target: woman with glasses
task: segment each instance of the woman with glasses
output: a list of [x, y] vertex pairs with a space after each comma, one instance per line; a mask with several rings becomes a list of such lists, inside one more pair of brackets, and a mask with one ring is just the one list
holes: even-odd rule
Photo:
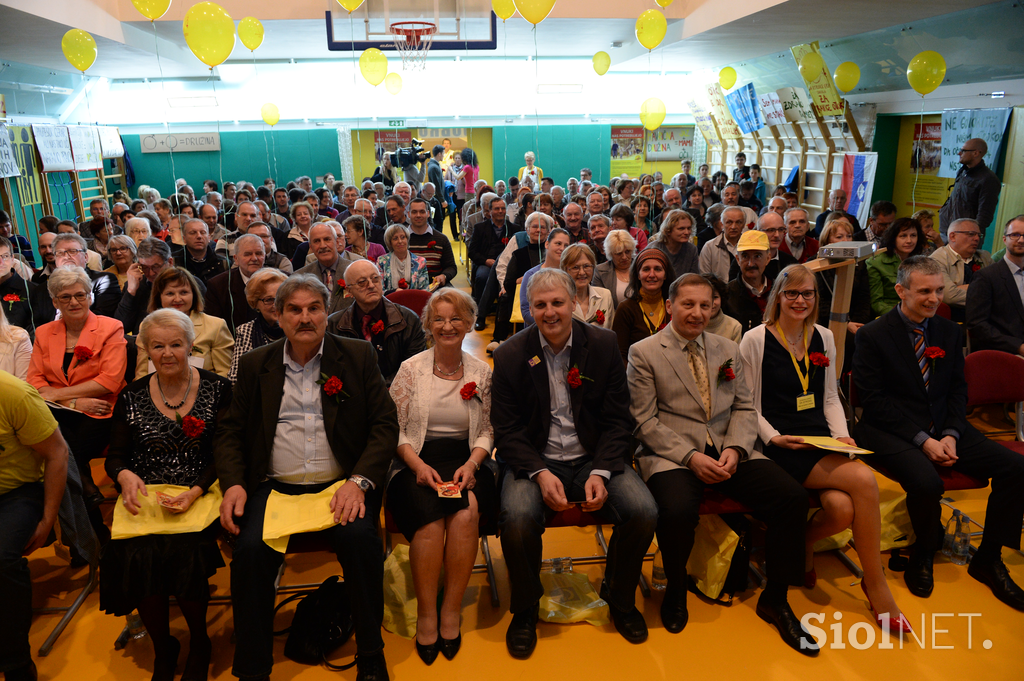
[[[433, 663], [439, 652], [451, 661], [461, 646], [460, 618], [462, 602], [476, 556], [481, 517], [494, 521], [497, 498], [494, 475], [489, 465], [493, 436], [490, 420], [491, 371], [487, 364], [463, 349], [466, 334], [473, 327], [478, 307], [467, 293], [448, 287], [431, 294], [422, 312], [422, 326], [432, 346], [403, 362], [389, 390], [397, 408], [400, 433], [397, 455], [388, 474], [387, 508], [410, 543], [412, 578], [417, 599], [416, 650], [427, 666]], [[438, 607], [438, 584], [444, 569], [443, 600]]]
[[381, 244], [369, 241], [367, 233], [368, 223], [362, 216], [352, 215], [344, 220], [343, 225], [347, 245], [345, 250], [362, 257], [376, 264], [378, 259], [387, 253]]
[[58, 267], [47, 279], [47, 289], [59, 314], [59, 319], [38, 327], [27, 379], [38, 391], [43, 398], [65, 408], [53, 410], [65, 438], [70, 445], [82, 478], [82, 490], [94, 529], [102, 540], [110, 537], [98, 508], [104, 499], [92, 477], [90, 461], [102, 456], [110, 438], [110, 417], [118, 394], [126, 384], [124, 379], [127, 363], [125, 335], [120, 321], [91, 313], [92, 281], [82, 267]]
[[803, 437], [818, 436], [833, 438], [849, 446], [856, 446], [848, 431], [845, 413], [838, 395], [835, 370], [836, 350], [832, 332], [815, 324], [818, 310], [817, 284], [813, 273], [805, 265], [792, 265], [782, 270], [769, 295], [763, 324], [747, 332], [740, 343], [740, 356], [758, 415], [759, 441], [755, 446], [808, 489], [818, 490], [822, 508], [811, 517], [806, 530], [805, 587], [812, 590], [816, 583], [812, 545], [851, 526], [864, 573], [862, 584], [872, 614], [879, 624], [901, 634], [910, 633], [910, 626], [902, 615], [885, 580], [880, 554], [880, 533], [879, 490], [872, 470], [846, 456], [806, 444]]
[[569, 246], [563, 251], [560, 261], [560, 268], [572, 277], [576, 286], [576, 304], [573, 311], [573, 317], [587, 323], [592, 323], [607, 329], [611, 329], [614, 310], [611, 293], [608, 289], [591, 284], [596, 265], [596, 258], [592, 249], [584, 243], [577, 243]]
[[279, 269], [266, 267], [258, 270], [251, 276], [245, 287], [247, 303], [259, 313], [256, 318], [237, 327], [235, 343], [228, 377], [233, 385], [237, 380], [237, 369], [240, 358], [249, 351], [281, 339], [284, 333], [279, 324], [279, 317], [275, 305], [276, 292], [288, 276]]
[[107, 247], [108, 260], [114, 264], [103, 270], [117, 276], [119, 289], [123, 290], [128, 278], [127, 272], [130, 266], [134, 263], [137, 250], [135, 241], [130, 237], [123, 235], [118, 235], [110, 238]]
[[[424, 290], [429, 290], [431, 280], [425, 258], [411, 254], [408, 248], [408, 233], [402, 224], [392, 224], [384, 233], [384, 243], [390, 252], [377, 258], [376, 263], [383, 277], [383, 289], [385, 295], [401, 288]], [[405, 285], [401, 285], [404, 279]]]

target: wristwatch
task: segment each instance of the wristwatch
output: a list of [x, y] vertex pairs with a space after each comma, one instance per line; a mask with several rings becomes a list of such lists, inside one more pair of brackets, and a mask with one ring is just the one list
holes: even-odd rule
[[70, 400], [69, 406], [72, 410], [76, 409], [77, 398]]
[[369, 491], [372, 486], [370, 481], [366, 478], [360, 475], [353, 475], [349, 477], [350, 481], [354, 483], [364, 492]]

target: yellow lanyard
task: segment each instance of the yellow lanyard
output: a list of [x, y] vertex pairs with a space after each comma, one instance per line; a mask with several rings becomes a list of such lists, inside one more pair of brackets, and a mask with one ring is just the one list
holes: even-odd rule
[[810, 369], [808, 339], [808, 334], [806, 325], [804, 329], [804, 341], [805, 353], [804, 362], [806, 371], [802, 373], [799, 362], [790, 347], [780, 324], [776, 324], [776, 328], [784, 342], [789, 353], [802, 387], [804, 396], [808, 394], [809, 386]]

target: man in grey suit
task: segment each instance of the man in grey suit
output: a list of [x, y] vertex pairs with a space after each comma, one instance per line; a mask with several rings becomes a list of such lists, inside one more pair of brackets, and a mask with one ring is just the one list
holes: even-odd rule
[[804, 583], [804, 532], [809, 498], [804, 488], [773, 462], [754, 450], [758, 425], [750, 391], [742, 377], [737, 343], [703, 331], [711, 315], [713, 289], [707, 280], [692, 272], [679, 278], [671, 285], [668, 306], [673, 322], [657, 334], [633, 345], [629, 350], [627, 374], [631, 397], [631, 411], [637, 423], [635, 434], [643, 446], [638, 460], [640, 471], [659, 506], [657, 533], [668, 583], [661, 610], [662, 622], [670, 633], [679, 633], [686, 625], [687, 560], [693, 546], [699, 506], [707, 486], [741, 502], [767, 524], [766, 549], [767, 585], [756, 606], [757, 615], [777, 628], [785, 643], [807, 656], [816, 656], [819, 648], [787, 603], [787, 587]]

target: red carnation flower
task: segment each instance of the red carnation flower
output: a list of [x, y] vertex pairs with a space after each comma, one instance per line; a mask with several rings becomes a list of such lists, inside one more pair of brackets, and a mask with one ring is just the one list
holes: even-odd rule
[[432, 248], [436, 247], [436, 241], [435, 241], [431, 240], [433, 241], [428, 242], [427, 246], [428, 248]]
[[732, 368], [726, 368], [723, 373], [725, 381], [731, 381], [735, 379], [735, 374]]
[[605, 323], [606, 319], [604, 312], [598, 309], [595, 315], [595, 318], [598, 324], [602, 325]]
[[716, 386], [720, 386], [724, 382], [732, 382], [736, 377], [732, 367], [734, 359], [730, 358], [723, 363], [718, 369]]
[[338, 287], [343, 290], [346, 288], [346, 284], [344, 280], [345, 279], [339, 279], [337, 282]]
[[17, 293], [11, 293], [3, 296], [3, 301], [9, 303], [9, 310], [13, 310], [13, 304], [17, 302], [23, 301]]
[[830, 361], [826, 355], [822, 353], [814, 352], [809, 355], [810, 362], [817, 367], [826, 367], [830, 366]]
[[371, 326], [371, 332], [373, 335], [377, 335], [383, 332], [385, 327], [383, 320], [379, 320]]
[[924, 353], [923, 353], [925, 357], [932, 360], [944, 358], [946, 353], [943, 349], [937, 346], [929, 346], [924, 349]]
[[[977, 261], [972, 261], [971, 265], [970, 265], [972, 272], [978, 272], [981, 268], [982, 270], [982, 263]], [[6, 296], [5, 299], [6, 301]]]
[[398, 282], [398, 284], [397, 285], [399, 289], [407, 289], [409, 288], [408, 283], [405, 278], [401, 278]]
[[73, 352], [76, 359], [80, 361], [86, 361], [93, 358], [94, 354], [92, 350], [85, 346], [79, 345], [74, 348]]
[[570, 369], [567, 375], [567, 381], [568, 385], [572, 388], [578, 388], [582, 385], [582, 381], [580, 377], [580, 373], [578, 368], [574, 368]]
[[502, 239], [502, 243], [503, 245], [507, 245], [509, 241], [509, 238], [505, 237], [503, 238]]
[[201, 420], [188, 414], [187, 416], [183, 417], [180, 424], [185, 435], [190, 438], [197, 438], [204, 432], [206, 424]]
[[324, 383], [324, 392], [329, 396], [334, 396], [341, 392], [343, 387], [342, 381], [337, 376], [333, 376]]
[[460, 389], [460, 395], [462, 399], [467, 401], [471, 399], [475, 398], [479, 401], [482, 401], [475, 382], [468, 382]]

